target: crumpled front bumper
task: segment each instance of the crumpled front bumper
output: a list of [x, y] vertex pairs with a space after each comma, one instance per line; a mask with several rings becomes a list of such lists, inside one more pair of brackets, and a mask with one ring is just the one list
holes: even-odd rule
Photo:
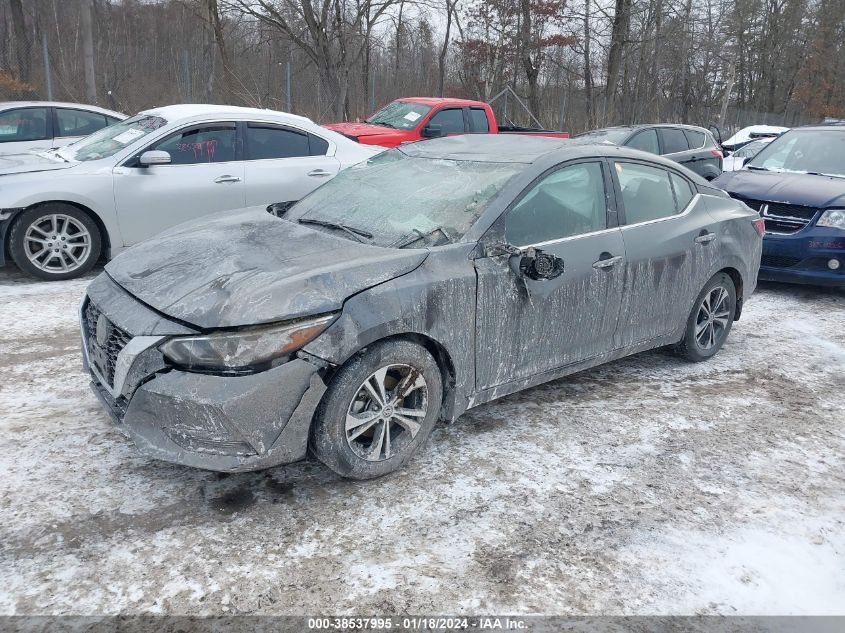
[[[136, 301], [102, 274], [91, 285], [80, 309], [83, 365], [92, 377], [91, 387], [120, 430], [132, 440], [144, 455], [170, 462], [212, 470], [228, 472], [255, 470], [296, 461], [305, 457], [311, 420], [326, 388], [319, 364], [302, 358], [296, 358], [268, 370], [253, 374], [228, 376], [181, 371], [169, 367], [156, 347], [168, 336], [187, 333], [184, 326], [168, 321]], [[117, 339], [122, 346], [115, 357], [114, 349], [104, 350]], [[107, 313], [98, 306], [108, 306]]]

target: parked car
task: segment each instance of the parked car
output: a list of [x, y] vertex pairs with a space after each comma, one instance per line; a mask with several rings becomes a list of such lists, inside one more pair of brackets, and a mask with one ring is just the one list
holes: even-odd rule
[[741, 171], [725, 173], [713, 183], [761, 214], [766, 228], [760, 272], [760, 279], [845, 287], [845, 126], [839, 125], [794, 128], [775, 139], [754, 156]]
[[27, 273], [43, 279], [69, 279], [85, 273], [102, 257], [109, 259], [125, 248], [176, 224], [220, 211], [258, 204], [296, 201], [348, 166], [370, 157], [379, 150], [362, 146], [303, 117], [266, 110], [214, 105], [176, 105], [148, 110], [55, 152], [0, 156], [0, 238], [16, 264]]
[[349, 169], [293, 206], [281, 219], [259, 207], [177, 227], [120, 255], [90, 284], [81, 311], [83, 351], [95, 393], [143, 453], [159, 459], [219, 471], [253, 470], [302, 459], [309, 445], [318, 458], [344, 477], [369, 478], [398, 469], [421, 447], [438, 418], [455, 419], [468, 408], [600, 363], [655, 347], [672, 345], [690, 361], [704, 361], [717, 353], [755, 286], [761, 246], [762, 222], [754, 212], [674, 162], [631, 149], [510, 136], [461, 136], [402, 146]]
[[776, 137], [761, 137], [743, 146], [723, 159], [723, 171], [736, 171], [742, 168], [746, 162], [755, 156], [758, 152]]
[[726, 154], [732, 153], [755, 140], [763, 138], [774, 138], [791, 129], [787, 127], [764, 125], [754, 125], [743, 128], [725, 141], [720, 144]]
[[707, 180], [711, 180], [721, 174], [723, 154], [710, 131], [699, 127], [677, 124], [653, 124], [610, 127], [587, 132], [575, 137], [584, 141], [607, 142], [664, 156], [690, 169]]
[[43, 150], [66, 145], [112, 124], [127, 118], [125, 114], [89, 105], [57, 102], [4, 102], [0, 103], [0, 154], [19, 153], [34, 150]]
[[535, 128], [499, 126], [491, 106], [485, 102], [461, 99], [421, 97], [408, 97], [393, 101], [361, 123], [348, 122], [328, 124], [324, 126], [360, 143], [388, 147], [396, 147], [403, 143], [460, 134], [514, 134], [562, 138], [569, 138], [569, 133]]

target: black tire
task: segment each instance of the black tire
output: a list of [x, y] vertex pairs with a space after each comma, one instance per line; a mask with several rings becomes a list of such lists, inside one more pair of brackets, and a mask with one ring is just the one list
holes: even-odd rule
[[[333, 377], [316, 412], [310, 435], [310, 449], [322, 463], [341, 476], [354, 479], [368, 479], [382, 476], [403, 467], [425, 443], [439, 416], [442, 399], [442, 379], [437, 363], [424, 347], [405, 340], [389, 340], [373, 344], [347, 362]], [[376, 372], [388, 367], [381, 382], [386, 385], [387, 403], [391, 402], [401, 388], [407, 395], [395, 404], [397, 415], [383, 420], [381, 416], [394, 413], [394, 406], [382, 407], [364, 386], [365, 381], [369, 381], [370, 387], [378, 386]], [[347, 415], [367, 419], [378, 415], [377, 421], [358, 425], [347, 432]], [[398, 411], [415, 410], [415, 417], [399, 416]], [[385, 450], [385, 426], [389, 449]], [[348, 440], [348, 433], [357, 436]], [[407, 423], [417, 421], [418, 427]], [[421, 379], [425, 386], [417, 386]], [[395, 391], [391, 394], [390, 382]], [[376, 451], [378, 459], [372, 459]]]
[[[102, 238], [97, 224], [89, 214], [73, 206], [62, 203], [48, 203], [26, 210], [16, 218], [9, 235], [9, 245], [12, 259], [23, 272], [43, 280], [64, 280], [78, 277], [90, 271], [99, 259], [101, 251]], [[34, 242], [26, 236], [33, 226], [33, 236], [43, 235], [44, 244]], [[38, 257], [42, 250], [49, 256], [51, 250], [58, 255], [52, 259], [48, 259], [44, 256]], [[55, 234], [55, 242], [51, 240], [53, 231], [47, 230], [51, 225], [59, 229]], [[35, 264], [31, 259], [47, 262], [43, 268]], [[85, 240], [82, 228], [88, 232], [87, 247], [82, 245]], [[54, 223], [51, 219], [54, 215], [59, 219]], [[66, 269], [61, 269], [62, 261]], [[66, 239], [62, 240], [63, 235], [67, 235]]]
[[[708, 282], [699, 294], [694, 303], [688, 319], [684, 336], [675, 349], [681, 356], [692, 362], [701, 362], [713, 357], [721, 349], [731, 329], [736, 312], [736, 290], [733, 280], [726, 273], [717, 273]], [[715, 305], [715, 309], [710, 310], [707, 305]], [[724, 297], [717, 291], [719, 288], [724, 292]], [[713, 315], [708, 320], [707, 313]]]

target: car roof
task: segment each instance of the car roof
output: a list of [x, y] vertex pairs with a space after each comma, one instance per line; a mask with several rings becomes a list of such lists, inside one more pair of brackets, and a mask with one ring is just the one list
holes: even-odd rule
[[5, 102], [0, 102], [0, 110], [11, 108], [28, 107], [59, 107], [73, 109], [81, 109], [110, 115], [121, 119], [128, 118], [126, 114], [93, 105], [68, 102], [46, 101], [7, 101]]
[[547, 158], [560, 162], [572, 159], [592, 157], [629, 158], [652, 162], [680, 171], [692, 173], [675, 162], [657, 155], [608, 143], [597, 143], [589, 140], [565, 139], [514, 134], [500, 134], [494, 135], [471, 134], [446, 137], [406, 144], [397, 148], [409, 157], [497, 163], [516, 163], [531, 164]]
[[420, 103], [433, 106], [446, 104], [455, 105], [478, 106], [485, 106], [486, 104], [480, 101], [457, 98], [415, 97], [403, 97], [396, 100], [398, 101]]
[[692, 130], [702, 132], [708, 132], [708, 130], [702, 127], [687, 124], [675, 123], [639, 123], [637, 124], [633, 124], [607, 127], [590, 130], [584, 133], [597, 132], [607, 130], [637, 130], [645, 128], [676, 128]]
[[815, 124], [802, 126], [794, 128], [788, 131], [798, 130], [799, 131], [826, 131], [845, 132], [845, 123], [833, 122], [834, 123]]
[[276, 118], [288, 119], [293, 123], [314, 123], [306, 117], [269, 109], [254, 108], [213, 104], [177, 104], [173, 105], [160, 106], [144, 110], [138, 113], [159, 116], [171, 121], [200, 116], [225, 116], [243, 118], [269, 116]]

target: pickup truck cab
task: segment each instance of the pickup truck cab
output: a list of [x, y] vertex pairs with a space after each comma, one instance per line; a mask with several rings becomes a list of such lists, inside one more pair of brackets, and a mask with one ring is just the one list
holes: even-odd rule
[[362, 144], [394, 148], [404, 143], [445, 136], [465, 134], [515, 134], [562, 138], [569, 138], [569, 133], [538, 129], [499, 126], [490, 105], [480, 101], [447, 98], [409, 97], [393, 101], [362, 122], [347, 122], [328, 124], [324, 126]]

